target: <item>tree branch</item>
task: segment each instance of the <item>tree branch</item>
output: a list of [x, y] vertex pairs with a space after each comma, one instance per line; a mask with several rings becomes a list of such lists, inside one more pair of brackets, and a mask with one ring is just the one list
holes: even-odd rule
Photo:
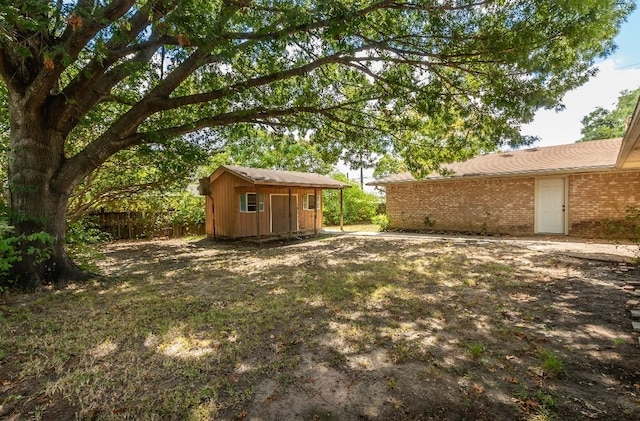
[[[88, 63], [64, 89], [61, 95], [56, 98], [56, 103], [52, 108], [57, 111], [50, 118], [60, 132], [68, 132], [81, 117], [85, 115], [89, 108], [99, 102], [101, 93], [107, 93], [119, 82], [129, 74], [125, 70], [125, 62], [105, 75], [106, 70], [127, 54], [138, 53], [131, 61], [140, 64], [149, 61], [157, 47], [156, 42], [160, 42], [160, 38], [126, 48], [128, 43], [141, 33], [151, 22], [149, 14], [152, 3], [150, 2], [130, 18], [125, 26], [130, 28], [117, 37], [115, 33], [105, 45], [105, 47], [109, 53], [103, 58], [96, 57]], [[158, 19], [166, 13], [164, 9], [154, 10], [153, 19]], [[78, 105], [84, 103], [84, 108]]]
[[[37, 75], [25, 92], [25, 104], [39, 106], [47, 96], [66, 66], [59, 64], [66, 54], [72, 61], [76, 60], [79, 54], [86, 45], [98, 32], [123, 15], [135, 4], [135, 0], [114, 0], [95, 14], [101, 18], [85, 19], [80, 27], [68, 24], [67, 28], [59, 40], [62, 50], [52, 56], [53, 69], [41, 64]], [[93, 1], [87, 0], [80, 0], [74, 12], [80, 16], [85, 14], [86, 9], [93, 5]]]

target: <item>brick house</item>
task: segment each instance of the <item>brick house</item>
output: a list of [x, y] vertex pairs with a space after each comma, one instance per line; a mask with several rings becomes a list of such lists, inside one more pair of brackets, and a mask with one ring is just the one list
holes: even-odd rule
[[454, 175], [446, 176], [435, 174], [416, 181], [410, 173], [394, 175], [368, 184], [386, 187], [386, 206], [391, 228], [417, 230], [425, 229], [521, 235], [546, 234], [605, 237], [604, 222], [610, 219], [622, 219], [628, 206], [640, 206], [640, 114], [638, 105], [623, 138], [610, 139], [481, 155], [466, 161], [444, 165]]

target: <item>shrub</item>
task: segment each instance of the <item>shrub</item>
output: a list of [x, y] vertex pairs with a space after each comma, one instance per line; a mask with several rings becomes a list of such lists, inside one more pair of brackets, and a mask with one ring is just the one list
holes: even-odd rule
[[12, 267], [17, 262], [22, 261], [22, 254], [21, 250], [26, 247], [26, 254], [34, 256], [36, 263], [41, 263], [50, 257], [53, 251], [53, 245], [54, 239], [51, 235], [44, 232], [39, 232], [28, 235], [15, 235], [12, 227], [8, 225], [5, 218], [0, 218], [0, 292], [6, 287], [12, 286], [15, 280], [8, 277]]
[[[368, 223], [375, 214], [378, 204], [378, 199], [375, 195], [362, 191], [358, 185], [349, 181], [343, 174], [334, 175], [332, 177], [352, 186], [343, 190], [343, 223], [348, 224], [366, 222]], [[331, 225], [339, 224], [340, 220], [340, 194], [338, 190], [325, 190], [323, 193], [323, 212], [324, 224]]]
[[67, 229], [66, 238], [67, 250], [70, 256], [82, 269], [97, 272], [98, 268], [94, 262], [103, 256], [96, 250], [95, 245], [106, 242], [112, 239], [111, 235], [102, 231], [99, 226], [94, 217], [86, 217], [68, 225]]
[[384, 232], [388, 230], [390, 222], [389, 219], [386, 214], [378, 214], [380, 215], [375, 215], [370, 221], [374, 224], [379, 225], [379, 230]]
[[173, 209], [171, 216], [172, 223], [178, 225], [201, 224], [205, 224], [205, 213], [204, 196], [198, 196], [185, 192], [182, 195], [171, 200], [171, 205]]

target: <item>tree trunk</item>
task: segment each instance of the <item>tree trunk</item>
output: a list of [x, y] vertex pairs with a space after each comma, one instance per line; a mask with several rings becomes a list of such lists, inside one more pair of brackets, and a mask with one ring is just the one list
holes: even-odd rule
[[64, 248], [66, 213], [69, 196], [74, 186], [65, 186], [63, 191], [54, 188], [52, 181], [64, 162], [64, 136], [47, 128], [46, 107], [31, 109], [25, 105], [19, 95], [9, 95], [9, 110], [11, 126], [8, 169], [9, 183], [9, 222], [15, 229], [15, 236], [28, 236], [35, 233], [43, 232], [51, 236], [52, 243], [45, 247], [42, 241], [20, 241], [17, 246], [23, 260], [13, 263], [9, 279], [10, 284], [27, 289], [34, 289], [46, 284], [81, 278], [82, 272], [67, 256]]

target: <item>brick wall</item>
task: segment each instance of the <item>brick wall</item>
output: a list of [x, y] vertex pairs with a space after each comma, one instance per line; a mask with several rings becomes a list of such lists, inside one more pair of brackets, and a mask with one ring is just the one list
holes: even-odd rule
[[534, 233], [534, 200], [535, 180], [532, 176], [525, 178], [460, 180], [447, 180], [418, 183], [391, 185], [386, 186], [387, 198], [387, 213], [392, 228], [448, 230], [496, 233], [529, 234]]
[[604, 222], [608, 219], [623, 219], [628, 206], [640, 206], [640, 171], [626, 171], [624, 172], [607, 172], [588, 174], [577, 174], [569, 176], [568, 207], [569, 231], [570, 235], [582, 236], [607, 237], [608, 235], [604, 230]]
[[[530, 177], [498, 179], [448, 180], [391, 185], [387, 185], [387, 213], [392, 228], [420, 230], [427, 229], [529, 235], [534, 233], [534, 215], [535, 177]], [[623, 218], [628, 206], [640, 206], [640, 171], [625, 171], [567, 175], [568, 189], [567, 206], [569, 235], [605, 238], [611, 236], [604, 231], [605, 220]]]

